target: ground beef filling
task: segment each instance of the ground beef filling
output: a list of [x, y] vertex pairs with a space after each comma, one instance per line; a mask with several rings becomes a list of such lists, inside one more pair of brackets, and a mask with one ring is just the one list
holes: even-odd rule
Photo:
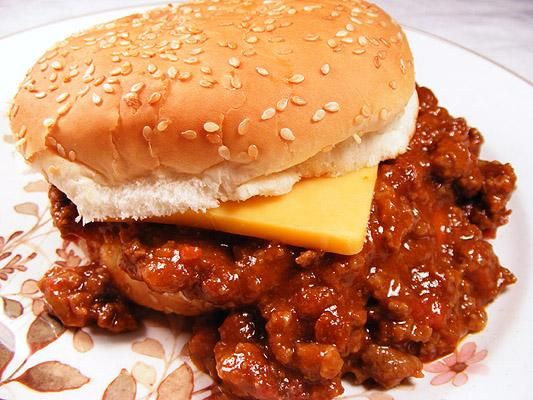
[[[144, 281], [151, 289], [160, 292], [182, 292], [189, 298], [203, 299], [221, 310], [197, 319], [189, 346], [191, 356], [197, 365], [209, 372], [229, 395], [251, 399], [328, 399], [342, 393], [341, 377], [348, 376], [356, 383], [372, 380], [384, 387], [396, 386], [406, 378], [421, 376], [422, 364], [453, 351], [461, 337], [484, 328], [486, 320], [484, 307], [516, 279], [499, 262], [486, 238], [493, 237], [498, 227], [506, 222], [509, 212], [506, 207], [516, 179], [511, 165], [478, 160], [482, 138], [478, 131], [468, 127], [463, 119], [452, 118], [428, 89], [419, 88], [420, 108], [416, 132], [406, 153], [380, 165], [364, 249], [356, 256], [343, 256], [232, 235], [153, 224], [93, 224], [83, 227], [75, 221], [77, 210], [55, 187], [50, 192], [54, 221], [65, 237], [83, 238], [93, 250], [106, 241], [120, 242], [123, 253], [120, 266], [133, 278]], [[105, 296], [98, 296], [111, 286], [103, 268], [95, 264], [76, 273], [55, 268], [42, 279], [41, 286], [53, 310], [66, 325], [80, 326], [95, 321], [98, 325], [118, 331], [134, 327], [124, 304], [111, 289], [110, 302], [116, 311], [124, 307], [124, 320], [117, 315], [114, 324], [109, 324], [102, 313]], [[91, 282], [98, 273], [104, 274], [105, 285], [83, 284], [84, 275]], [[60, 279], [64, 273], [77, 275], [71, 279]], [[91, 311], [84, 313], [71, 312], [76, 307]], [[98, 264], [97, 251], [91, 251], [93, 261]], [[86, 293], [94, 286], [95, 294]]]

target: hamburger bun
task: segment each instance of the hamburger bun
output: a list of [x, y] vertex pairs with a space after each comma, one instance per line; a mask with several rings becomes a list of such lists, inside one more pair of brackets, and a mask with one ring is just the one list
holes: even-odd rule
[[102, 245], [99, 251], [99, 255], [101, 263], [106, 266], [117, 288], [132, 301], [137, 304], [159, 311], [189, 316], [198, 315], [208, 312], [214, 309], [213, 305], [203, 301], [188, 298], [181, 292], [157, 292], [153, 290], [142, 280], [133, 279], [120, 265], [120, 261], [122, 254], [120, 244], [115, 242]]
[[288, 192], [301, 177], [339, 174], [381, 161], [404, 151], [414, 128], [417, 110], [412, 55], [401, 27], [377, 6], [360, 0], [344, 5], [329, 0], [313, 5], [287, 0], [274, 2], [249, 1], [245, 2], [222, 1], [215, 4], [181, 4], [130, 16], [93, 27], [56, 44], [30, 70], [14, 100], [10, 118], [22, 155], [75, 203], [85, 221], [113, 218], [141, 218], [216, 207], [220, 201], [245, 199], [257, 195], [277, 195]]

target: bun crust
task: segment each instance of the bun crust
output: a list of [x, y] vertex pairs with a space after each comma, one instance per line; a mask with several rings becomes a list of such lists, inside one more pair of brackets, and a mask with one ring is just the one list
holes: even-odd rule
[[[47, 52], [29, 72], [14, 100], [10, 118], [23, 155], [30, 163], [40, 155], [58, 156], [91, 171], [91, 178], [103, 185], [118, 185], [161, 172], [195, 176], [216, 165], [227, 165], [240, 174], [251, 178], [285, 170], [350, 137], [380, 130], [402, 112], [415, 88], [412, 56], [402, 29], [379, 8], [363, 1], [347, 3], [325, 0], [313, 7], [297, 1], [284, 0], [265, 3], [256, 1], [223, 1], [198, 4], [181, 4], [131, 16], [100, 25], [66, 39]], [[56, 166], [40, 165], [47, 172]]]

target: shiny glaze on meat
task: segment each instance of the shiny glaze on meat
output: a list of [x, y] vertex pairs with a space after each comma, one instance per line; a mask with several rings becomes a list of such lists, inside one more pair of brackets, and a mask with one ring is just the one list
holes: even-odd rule
[[[464, 120], [452, 118], [427, 88], [419, 88], [420, 108], [416, 132], [406, 153], [380, 165], [364, 249], [356, 256], [343, 256], [226, 234], [151, 224], [94, 224], [84, 227], [74, 222], [76, 208], [56, 189], [51, 190], [54, 220], [64, 235], [84, 238], [93, 250], [103, 242], [117, 243], [122, 249], [121, 267], [133, 278], [144, 281], [153, 291], [164, 292], [182, 291], [189, 297], [208, 301], [221, 310], [208, 316], [198, 317], [189, 346], [191, 356], [198, 366], [210, 372], [227, 395], [253, 399], [328, 399], [342, 393], [341, 376], [349, 375], [357, 383], [372, 380], [385, 387], [396, 386], [406, 378], [421, 376], [422, 363], [433, 360], [452, 351], [466, 334], [481, 330], [486, 322], [485, 306], [516, 278], [501, 266], [487, 238], [494, 236], [497, 227], [506, 223], [509, 212], [505, 207], [516, 183], [511, 165], [478, 160], [482, 138], [478, 131], [468, 127]], [[56, 288], [52, 309], [68, 325], [77, 325], [58, 303], [71, 299]], [[52, 272], [40, 284], [44, 290], [57, 279]], [[93, 251], [94, 262], [98, 262], [97, 252]]]

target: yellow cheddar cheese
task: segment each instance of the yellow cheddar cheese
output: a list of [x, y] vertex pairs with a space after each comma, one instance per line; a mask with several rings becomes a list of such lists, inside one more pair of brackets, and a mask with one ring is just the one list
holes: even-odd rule
[[267, 239], [294, 245], [347, 255], [356, 254], [361, 250], [364, 244], [377, 172], [377, 167], [362, 169], [337, 178], [330, 177], [305, 179], [296, 184], [291, 192], [285, 195], [272, 197], [255, 197], [243, 202], [224, 202], [217, 208], [208, 210], [204, 213], [189, 212], [150, 219], [150, 221], [196, 227]]

